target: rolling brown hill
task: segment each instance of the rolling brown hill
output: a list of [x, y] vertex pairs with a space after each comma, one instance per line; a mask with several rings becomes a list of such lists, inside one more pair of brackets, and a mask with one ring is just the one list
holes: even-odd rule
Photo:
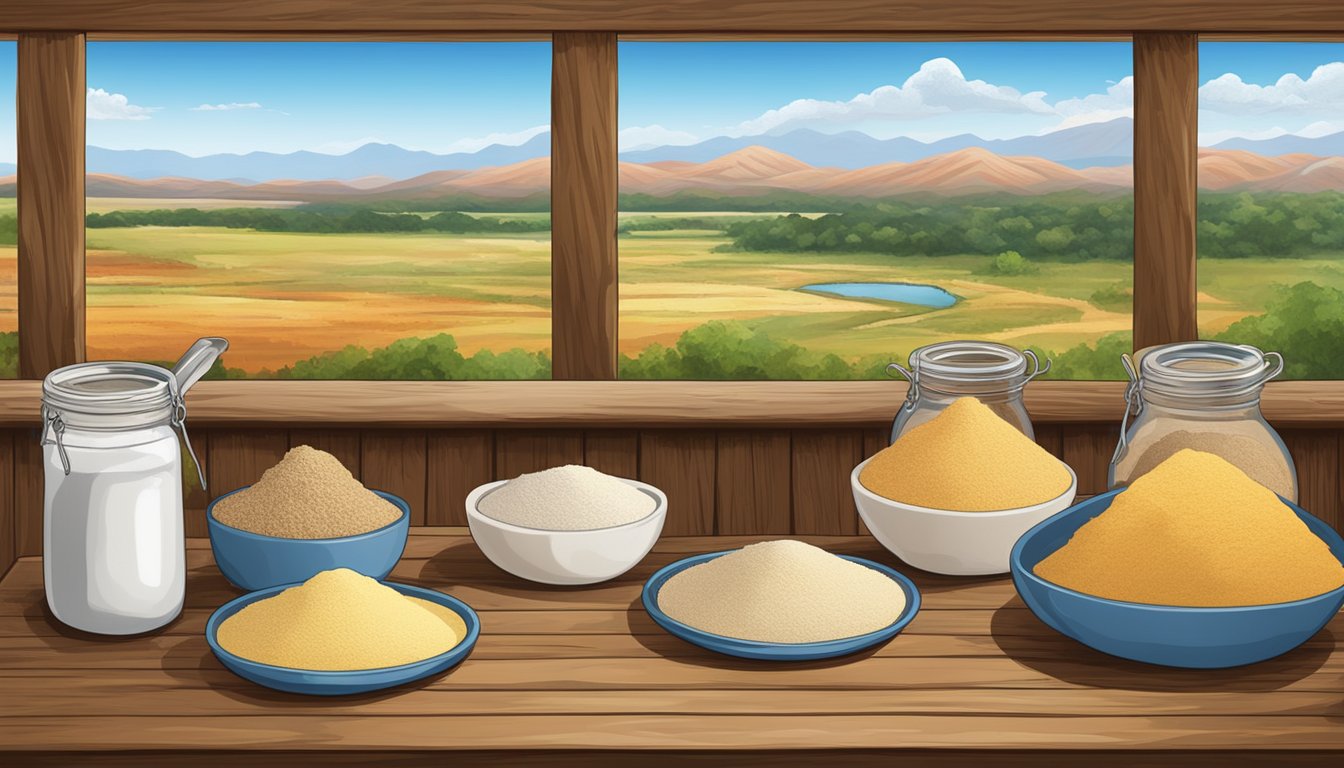
[[[675, 161], [618, 164], [621, 192], [662, 196], [696, 191], [728, 195], [753, 195], [776, 190], [841, 197], [882, 197], [913, 193], [951, 195], [998, 191], [1029, 196], [1064, 190], [1119, 191], [1132, 186], [1131, 166], [1074, 169], [1039, 157], [999, 155], [981, 148], [964, 149], [908, 163], [886, 163], [853, 170], [810, 165], [789, 155], [760, 146], [751, 146], [702, 163]], [[458, 196], [506, 199], [545, 194], [550, 184], [550, 159], [538, 158], [517, 163], [468, 171], [436, 171], [396, 182], [376, 177], [351, 180], [300, 181], [280, 180], [254, 184], [174, 178], [143, 180], [90, 173], [86, 186], [89, 196], [112, 197], [319, 201], [350, 200], [422, 200]], [[1200, 187], [1213, 190], [1272, 190], [1298, 192], [1344, 189], [1344, 158], [1294, 154], [1269, 157], [1245, 151], [1202, 149], [1198, 157]], [[0, 193], [13, 186], [13, 176], [0, 179]]]

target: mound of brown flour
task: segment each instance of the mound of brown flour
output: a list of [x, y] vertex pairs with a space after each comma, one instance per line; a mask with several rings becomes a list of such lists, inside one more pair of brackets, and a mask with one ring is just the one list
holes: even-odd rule
[[267, 470], [256, 484], [220, 500], [213, 508], [213, 518], [226, 525], [259, 534], [283, 538], [312, 539], [352, 536], [381, 528], [397, 520], [402, 513], [397, 507], [365, 488], [334, 455], [303, 444], [288, 451], [279, 463]]

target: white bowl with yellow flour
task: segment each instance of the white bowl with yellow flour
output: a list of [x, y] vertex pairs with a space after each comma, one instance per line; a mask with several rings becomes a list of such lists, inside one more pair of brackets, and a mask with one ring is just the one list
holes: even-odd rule
[[1076, 496], [1077, 480], [1072, 468], [1067, 468], [1072, 482], [1063, 494], [1040, 504], [1004, 510], [968, 512], [942, 510], [907, 504], [882, 497], [867, 489], [860, 481], [860, 475], [870, 459], [856, 466], [850, 478], [858, 514], [877, 541], [906, 563], [926, 571], [949, 575], [989, 575], [1009, 572], [1011, 551], [1018, 539], [1037, 524], [1070, 506]]
[[633, 480], [609, 476], [586, 467], [566, 466], [479, 486], [466, 498], [466, 512], [470, 531], [479, 548], [493, 564], [514, 575], [535, 582], [556, 585], [585, 585], [614, 579], [638, 564], [656, 543], [666, 518], [667, 498], [659, 488]]

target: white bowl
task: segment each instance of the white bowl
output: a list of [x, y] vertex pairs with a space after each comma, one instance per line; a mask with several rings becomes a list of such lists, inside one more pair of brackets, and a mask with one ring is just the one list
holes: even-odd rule
[[666, 518], [667, 502], [665, 494], [653, 486], [630, 479], [618, 479], [653, 497], [657, 503], [653, 512], [637, 521], [614, 527], [586, 530], [552, 530], [527, 528], [496, 520], [481, 513], [478, 508], [479, 500], [510, 481], [506, 480], [484, 484], [473, 490], [466, 499], [466, 511], [470, 531], [477, 545], [492, 563], [515, 576], [535, 582], [554, 585], [583, 585], [607, 581], [624, 573], [640, 562], [658, 539]]
[[858, 513], [872, 534], [883, 546], [909, 565], [931, 572], [949, 575], [985, 575], [1009, 573], [1011, 550], [1020, 537], [1037, 524], [1070, 506], [1076, 494], [1077, 479], [1072, 469], [1068, 468], [1072, 482], [1065, 493], [1044, 503], [1022, 508], [985, 512], [965, 512], [941, 510], [905, 504], [882, 497], [866, 489], [858, 477], [871, 458], [859, 464], [851, 473], [851, 484]]

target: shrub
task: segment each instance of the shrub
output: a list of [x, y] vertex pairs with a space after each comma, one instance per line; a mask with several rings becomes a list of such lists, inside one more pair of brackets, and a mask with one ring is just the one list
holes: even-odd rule
[[991, 273], [1005, 276], [1022, 275], [1034, 271], [1034, 268], [1027, 259], [1018, 252], [1013, 250], [1007, 250], [994, 257], [990, 266]]

